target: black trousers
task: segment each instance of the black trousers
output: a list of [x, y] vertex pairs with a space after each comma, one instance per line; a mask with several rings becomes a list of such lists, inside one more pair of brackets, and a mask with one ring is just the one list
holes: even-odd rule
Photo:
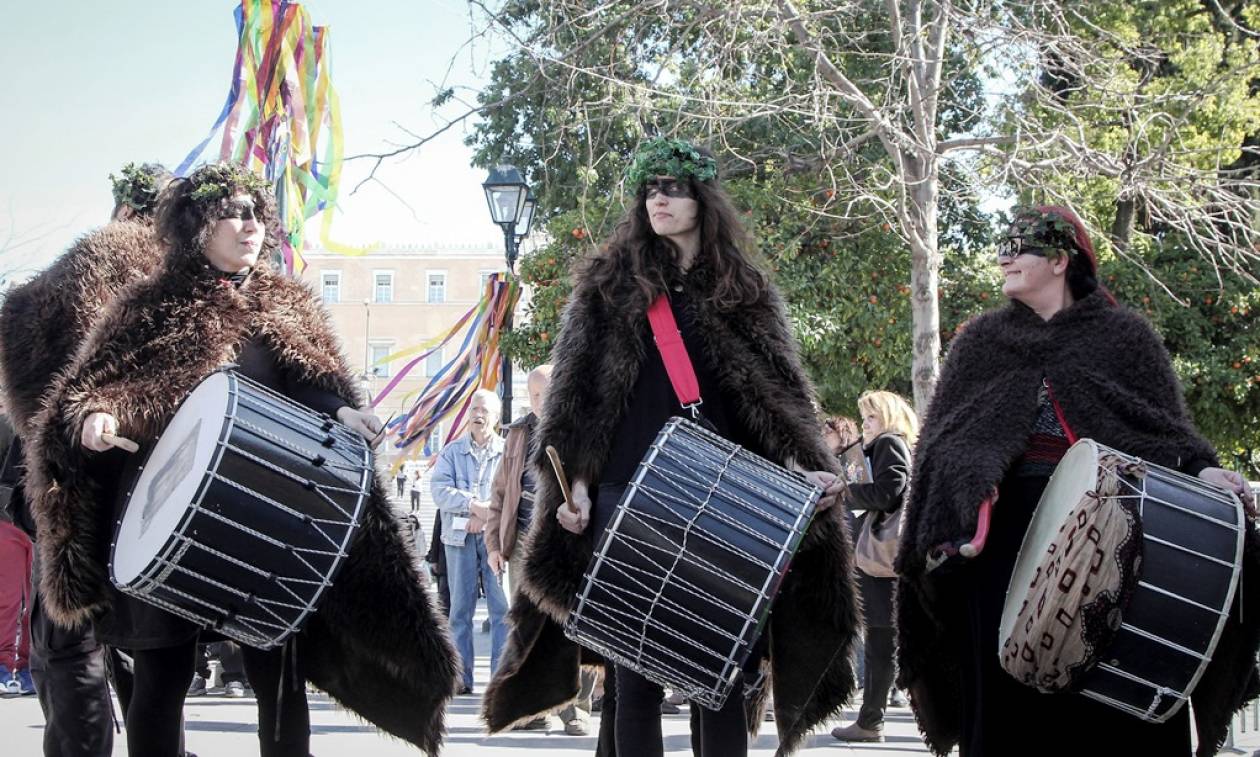
[[195, 639], [177, 646], [132, 652], [133, 666], [133, 683], [129, 704], [125, 711], [126, 732], [129, 757], [169, 757], [182, 753], [182, 710], [187, 689], [195, 670], [197, 646]]
[[[196, 666], [197, 644], [192, 640], [178, 646], [134, 652], [133, 689], [125, 716], [129, 757], [169, 757], [182, 753], [182, 710], [186, 691]], [[306, 699], [304, 679], [294, 654], [286, 662], [284, 648], [266, 651], [240, 646], [245, 671], [257, 698], [260, 757], [309, 757], [309, 712]]]
[[864, 655], [865, 663], [863, 700], [856, 723], [862, 728], [871, 729], [882, 728], [885, 713], [894, 676], [894, 656], [895, 650], [894, 629], [887, 627], [868, 627], [865, 634]]
[[258, 717], [260, 757], [309, 757], [310, 728], [309, 711], [305, 689], [305, 679], [291, 641], [290, 645], [266, 651], [244, 646], [239, 647], [246, 675], [254, 691], [258, 706]]
[[[616, 690], [615, 739], [617, 755], [628, 757], [664, 757], [661, 709], [664, 694], [663, 688], [627, 668], [615, 666]], [[744, 682], [741, 677], [721, 710], [714, 712], [691, 703], [691, 750], [698, 757], [742, 757], [747, 755], [748, 739], [742, 694]], [[605, 709], [601, 718], [609, 716]]]
[[65, 629], [49, 620], [36, 593], [32, 605], [31, 632], [31, 670], [45, 722], [43, 745], [43, 757], [106, 757], [113, 752], [114, 734], [113, 711], [106, 676], [105, 649], [96, 641], [90, 625], [75, 629]]

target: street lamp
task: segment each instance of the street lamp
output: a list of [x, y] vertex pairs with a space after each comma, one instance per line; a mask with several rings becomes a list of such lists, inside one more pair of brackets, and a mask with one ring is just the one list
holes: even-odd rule
[[[499, 165], [491, 169], [483, 187], [493, 222], [504, 231], [505, 255], [508, 272], [513, 273], [519, 244], [529, 232], [536, 206], [529, 189], [518, 169], [509, 165]], [[501, 422], [504, 426], [511, 422], [512, 384], [511, 360], [505, 352], [502, 359], [501, 379], [503, 383]], [[503, 334], [510, 332], [514, 313], [509, 310], [505, 318]]]
[[537, 201], [532, 192], [532, 190], [528, 190], [522, 212], [515, 225], [514, 236], [514, 240], [518, 250], [520, 244], [523, 240], [530, 232], [537, 205]]

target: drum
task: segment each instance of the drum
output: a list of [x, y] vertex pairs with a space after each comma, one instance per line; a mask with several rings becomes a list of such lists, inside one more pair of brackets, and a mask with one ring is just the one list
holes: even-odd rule
[[686, 420], [674, 417], [665, 425], [640, 464], [596, 550], [564, 630], [571, 639], [708, 708], [722, 708], [763, 629], [778, 589], [813, 515], [821, 492], [800, 474], [787, 471]]
[[124, 593], [160, 607], [249, 646], [265, 649], [277, 646], [303, 626], [344, 562], [374, 475], [369, 447], [357, 433], [248, 379], [226, 370], [206, 378], [183, 402], [145, 460], [129, 492], [111, 547], [110, 572], [113, 583]]
[[[1070, 583], [1094, 600], [1105, 587], [1087, 587], [1092, 570], [1109, 559], [1107, 555], [1090, 556], [1091, 571], [1065, 571], [1045, 581], [1055, 550], [1063, 552], [1086, 542], [1092, 550], [1100, 534], [1072, 533], [1084, 504], [1111, 496], [1137, 515], [1138, 552], [1126, 563], [1134, 568], [1135, 580], [1122, 594], [1122, 604], [1100, 618], [1108, 637], [1072, 686], [1080, 694], [1152, 723], [1166, 722], [1184, 706], [1209, 663], [1232, 606], [1239, 577], [1245, 524], [1242, 506], [1234, 494], [1172, 470], [1151, 464], [1084, 438], [1072, 446], [1054, 472], [1029, 525], [1008, 589], [999, 635], [999, 654], [1009, 672], [1008, 656], [1024, 655], [1027, 662], [1050, 644], [1055, 627], [1065, 626], [1075, 615], [1087, 613], [1086, 605], [1054, 607], [1056, 597]], [[1025, 633], [1033, 615], [1059, 619], [1044, 632]]]

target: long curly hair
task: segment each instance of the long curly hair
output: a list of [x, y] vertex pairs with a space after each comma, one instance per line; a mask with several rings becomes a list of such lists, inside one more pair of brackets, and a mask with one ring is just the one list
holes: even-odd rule
[[[762, 299], [769, 285], [768, 276], [753, 253], [752, 242], [728, 196], [722, 188], [717, 177], [703, 182], [688, 176], [687, 182], [697, 202], [697, 220], [700, 231], [700, 246], [692, 267], [706, 267], [716, 281], [710, 301], [717, 311], [727, 312]], [[583, 259], [576, 271], [577, 277], [592, 283], [605, 299], [613, 300], [621, 278], [629, 273], [645, 303], [667, 290], [666, 277], [679, 252], [671, 241], [656, 234], [650, 223], [646, 197], [646, 186], [641, 186], [607, 242], [600, 248]], [[713, 156], [706, 148], [696, 148], [704, 155]]]
[[264, 225], [266, 234], [259, 257], [259, 265], [264, 264], [279, 245], [281, 230], [273, 191], [265, 181], [241, 165], [221, 162], [202, 166], [188, 176], [172, 180], [159, 197], [155, 223], [156, 234], [168, 250], [168, 259], [201, 256], [216, 226], [231, 199], [244, 193], [253, 197], [256, 220]]

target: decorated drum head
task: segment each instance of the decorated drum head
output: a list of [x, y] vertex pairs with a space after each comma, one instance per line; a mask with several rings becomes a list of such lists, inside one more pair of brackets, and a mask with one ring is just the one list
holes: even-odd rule
[[1028, 589], [1036, 576], [1041, 560], [1053, 541], [1057, 538], [1067, 516], [1087, 492], [1094, 490], [1098, 483], [1100, 450], [1096, 443], [1088, 439], [1082, 439], [1072, 446], [1059, 463], [1046, 487], [1024, 537], [1017, 562], [1008, 587], [999, 635], [999, 655], [1005, 641], [1011, 637]]
[[230, 378], [226, 372], [218, 372], [202, 382], [184, 401], [155, 445], [134, 484], [117, 532], [112, 565], [112, 578], [117, 585], [126, 586], [138, 578], [166, 545], [197, 497], [219, 445], [230, 396]]

